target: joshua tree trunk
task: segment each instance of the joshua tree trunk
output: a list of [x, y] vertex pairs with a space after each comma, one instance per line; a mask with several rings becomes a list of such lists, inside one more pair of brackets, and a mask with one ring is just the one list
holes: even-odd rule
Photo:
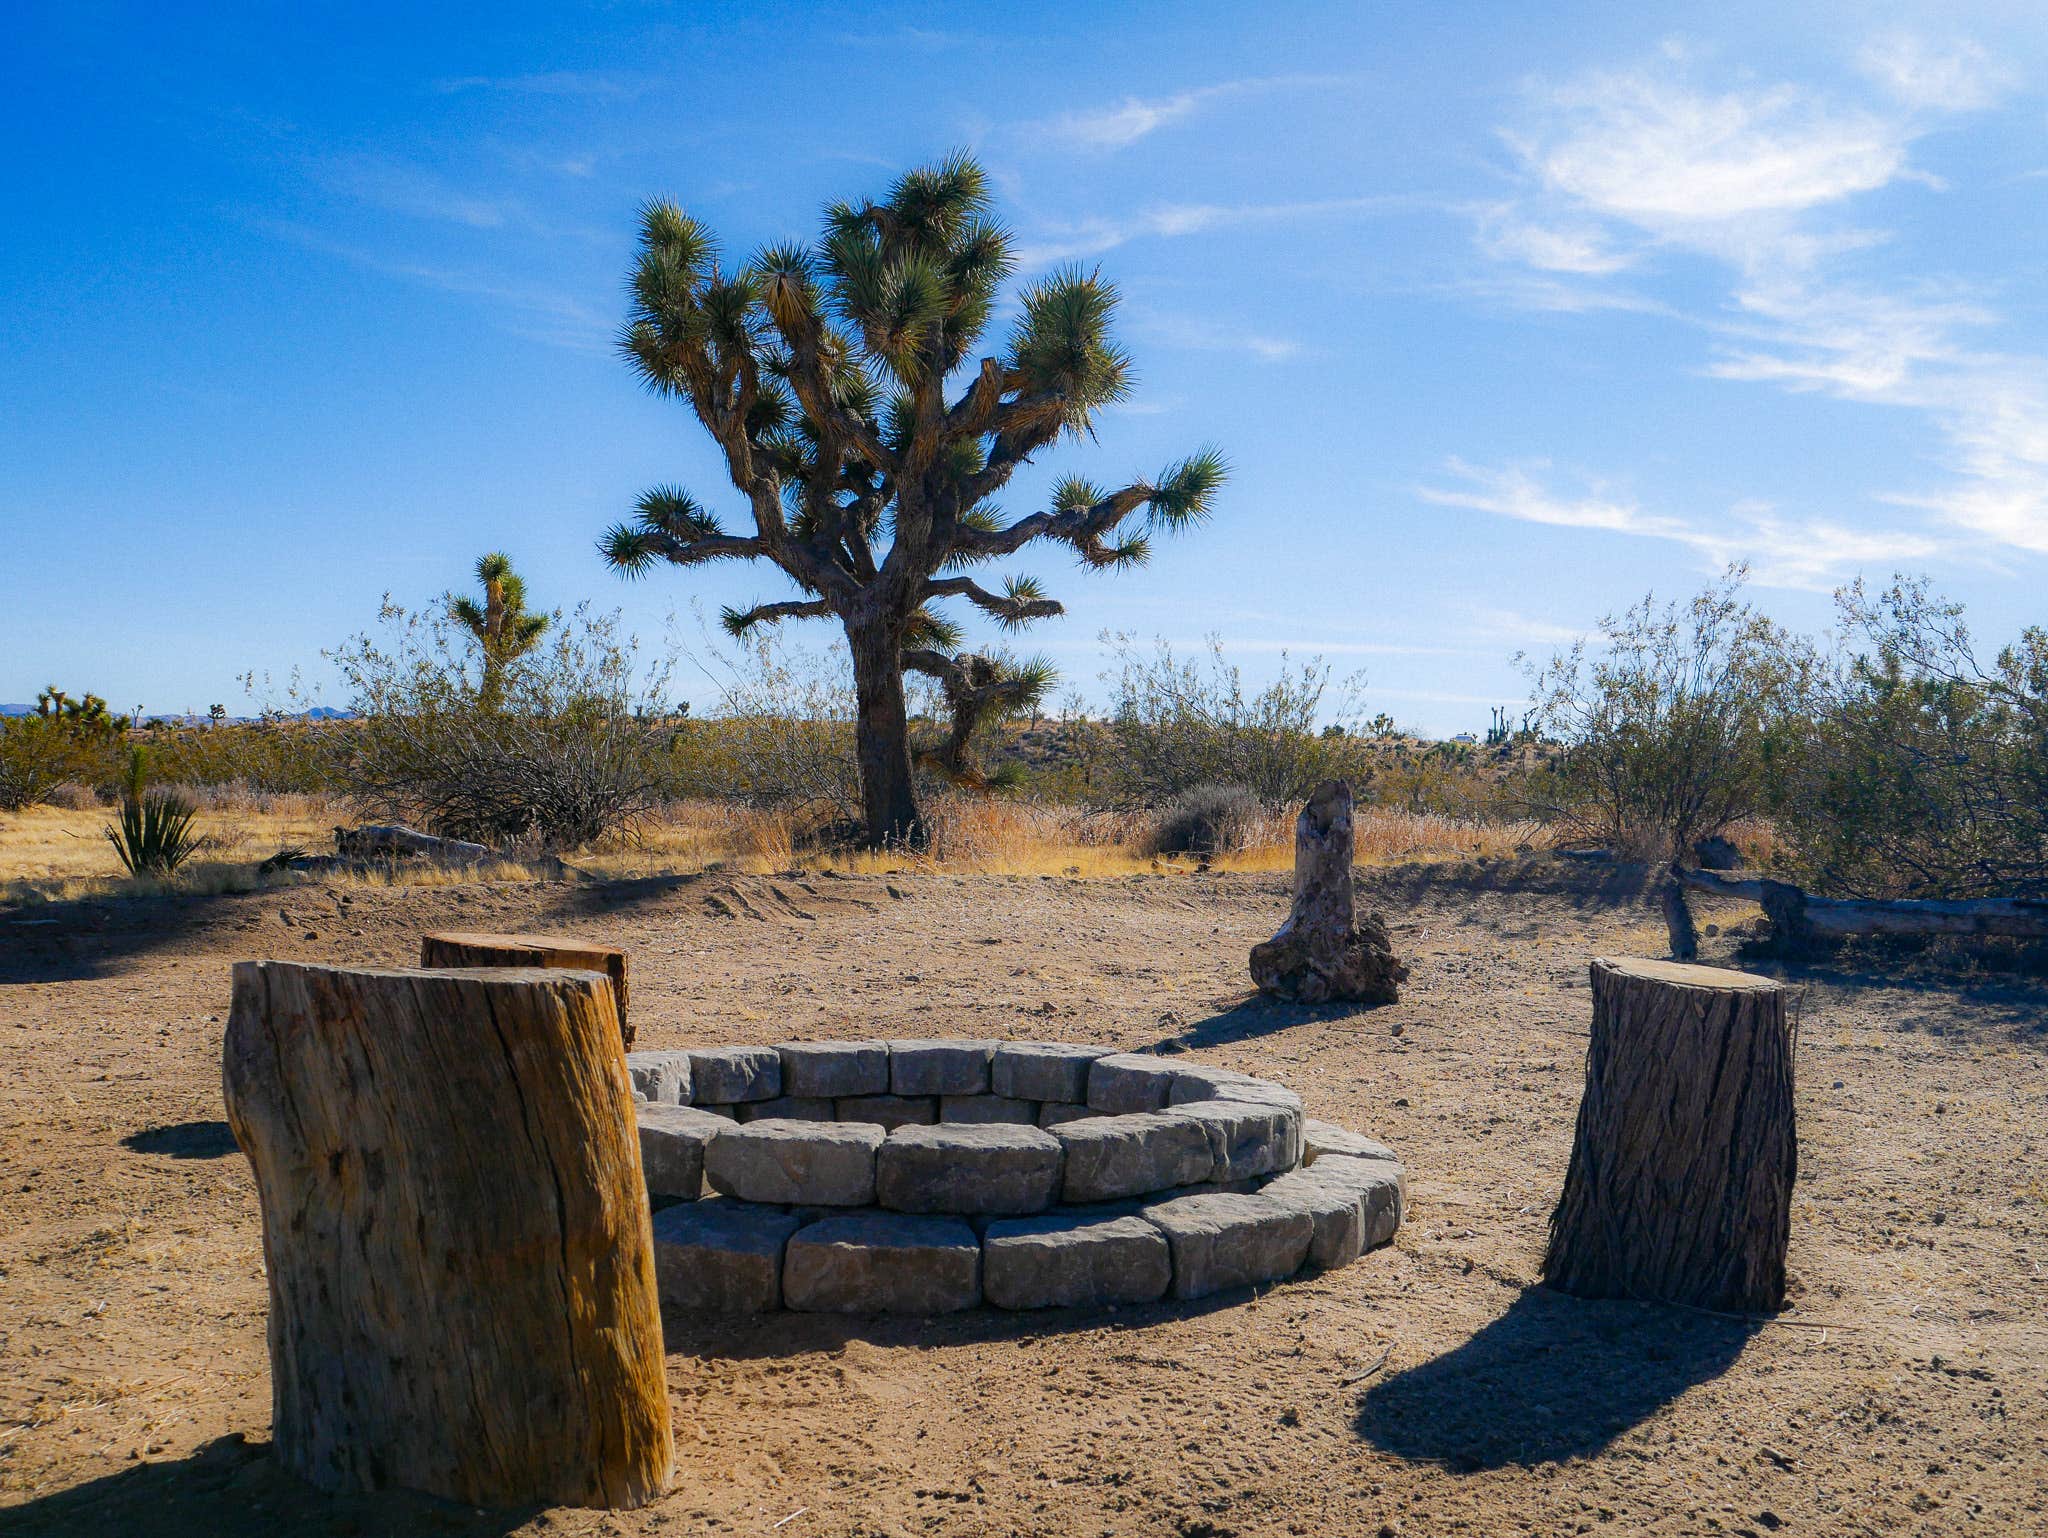
[[857, 751], [866, 842], [874, 846], [923, 843], [925, 831], [917, 806], [902, 669], [900, 636], [885, 622], [848, 619], [845, 626], [855, 672]]

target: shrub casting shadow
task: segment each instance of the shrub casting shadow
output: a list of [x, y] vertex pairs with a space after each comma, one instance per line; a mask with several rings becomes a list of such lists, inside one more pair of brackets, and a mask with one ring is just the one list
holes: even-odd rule
[[0, 1510], [0, 1526], [10, 1535], [79, 1538], [249, 1538], [286, 1533], [436, 1534], [443, 1538], [503, 1538], [533, 1520], [539, 1508], [485, 1512], [406, 1491], [330, 1496], [282, 1470], [264, 1447], [231, 1433], [204, 1445], [186, 1458], [132, 1464], [118, 1472]]
[[1535, 1465], [1594, 1453], [1692, 1387], [1722, 1374], [1737, 1358], [1756, 1326], [1691, 1311], [1623, 1301], [1589, 1301], [1532, 1285], [1498, 1318], [1454, 1350], [1378, 1384], [1363, 1397], [1355, 1425], [1361, 1438], [1406, 1460], [1439, 1462], [1458, 1472]]
[[228, 1123], [222, 1121], [195, 1121], [149, 1128], [132, 1134], [122, 1140], [122, 1145], [133, 1152], [182, 1159], [210, 1159], [224, 1157], [237, 1152], [238, 1147]]

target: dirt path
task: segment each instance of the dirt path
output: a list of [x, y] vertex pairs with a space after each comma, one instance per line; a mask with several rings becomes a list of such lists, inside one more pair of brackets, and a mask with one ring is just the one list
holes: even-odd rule
[[[1523, 868], [1386, 874], [1372, 892], [1414, 974], [1401, 1005], [1360, 1015], [1247, 1004], [1244, 956], [1285, 907], [1277, 879], [718, 878], [614, 886], [328, 891], [77, 907], [44, 924], [0, 919], [0, 1531], [117, 1534], [630, 1533], [1179, 1535], [1526, 1533], [2048, 1534], [2048, 990], [2019, 983], [1905, 989], [1822, 969], [1803, 973], [1794, 1309], [1763, 1329], [1696, 1313], [1563, 1299], [1528, 1288], [1568, 1151], [1589, 1007], [1583, 967], [1592, 953], [1662, 951], [1656, 915], [1600, 873], [1544, 862]], [[269, 1416], [258, 1224], [250, 1181], [221, 1124], [217, 1058], [230, 961], [251, 955], [384, 964], [410, 961], [420, 929], [558, 927], [631, 946], [641, 1044], [679, 1046], [837, 1035], [1036, 1036], [1184, 1050], [1295, 1085], [1317, 1114], [1387, 1139], [1409, 1161], [1412, 1211], [1395, 1245], [1328, 1277], [1201, 1303], [1040, 1317], [979, 1313], [925, 1323], [775, 1316], [757, 1323], [668, 1320], [679, 1460], [676, 1494], [646, 1512], [480, 1515], [399, 1495], [338, 1501], [311, 1495], [261, 1457]]]

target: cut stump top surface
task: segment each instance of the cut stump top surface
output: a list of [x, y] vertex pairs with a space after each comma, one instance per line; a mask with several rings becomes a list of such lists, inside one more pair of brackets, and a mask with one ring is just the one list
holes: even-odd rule
[[600, 955], [622, 954], [621, 948], [598, 942], [563, 936], [522, 933], [518, 934], [452, 931], [434, 931], [423, 936], [424, 940], [455, 946], [487, 950], [523, 950]]
[[1758, 974], [1711, 966], [1643, 958], [1619, 958], [1601, 956], [1590, 963], [1593, 969], [1673, 986], [1724, 992], [1775, 992], [1786, 986], [1778, 980]]

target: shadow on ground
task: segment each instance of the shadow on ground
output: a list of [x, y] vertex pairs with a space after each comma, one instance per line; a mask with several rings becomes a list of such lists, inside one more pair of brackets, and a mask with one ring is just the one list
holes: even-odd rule
[[1737, 1358], [1756, 1326], [1691, 1311], [1618, 1301], [1588, 1301], [1529, 1286], [1508, 1310], [1460, 1346], [1375, 1386], [1361, 1401], [1355, 1429], [1370, 1444], [1408, 1460], [1441, 1463], [1458, 1472], [1541, 1464], [1594, 1453], [1692, 1388], [1725, 1372]]
[[122, 1146], [133, 1152], [179, 1159], [212, 1159], [236, 1153], [238, 1146], [226, 1121], [212, 1120], [179, 1123], [144, 1129], [122, 1139]]
[[0, 1529], [11, 1535], [63, 1535], [68, 1538], [250, 1538], [272, 1534], [350, 1535], [354, 1538], [411, 1538], [424, 1533], [452, 1538], [502, 1538], [532, 1520], [540, 1508], [490, 1513], [406, 1492], [330, 1496], [280, 1469], [267, 1448], [233, 1433], [202, 1446], [187, 1458], [134, 1464], [116, 1473], [0, 1510]]

